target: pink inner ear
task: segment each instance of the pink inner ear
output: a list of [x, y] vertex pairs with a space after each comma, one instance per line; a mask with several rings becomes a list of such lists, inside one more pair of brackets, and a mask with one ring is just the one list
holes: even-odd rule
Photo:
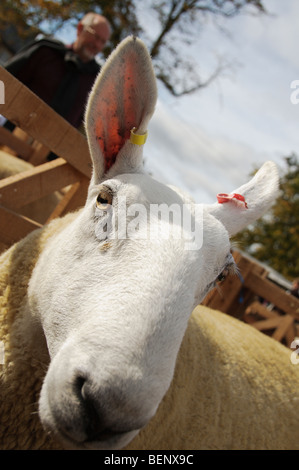
[[105, 84], [102, 90], [96, 106], [96, 116], [98, 116], [95, 128], [97, 141], [104, 156], [104, 169], [105, 173], [112, 167], [115, 162], [118, 153], [125, 143], [130, 137], [130, 132], [133, 127], [138, 127], [141, 121], [142, 115], [140, 99], [138, 92], [140, 85], [138, 83], [138, 74], [134, 69], [136, 61], [133, 53], [132, 56], [125, 66], [122, 66], [121, 70], [114, 70], [114, 76], [106, 80]]
[[124, 144], [127, 137], [121, 135], [120, 127], [116, 118], [113, 120], [111, 119], [109, 120], [110, 124], [108, 124], [110, 128], [109, 131], [109, 138], [106, 140], [104, 136], [105, 135], [104, 130], [102, 123], [98, 121], [96, 127], [96, 134], [99, 145], [104, 156], [104, 169], [105, 173], [110, 169], [115, 162], [118, 153]]

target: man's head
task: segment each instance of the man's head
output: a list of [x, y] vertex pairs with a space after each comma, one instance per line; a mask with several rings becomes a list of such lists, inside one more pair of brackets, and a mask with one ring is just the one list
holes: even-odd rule
[[83, 62], [87, 62], [93, 59], [98, 53], [102, 51], [111, 34], [111, 27], [107, 19], [101, 15], [94, 13], [87, 13], [78, 24], [77, 29], [77, 38], [73, 45], [73, 48]]

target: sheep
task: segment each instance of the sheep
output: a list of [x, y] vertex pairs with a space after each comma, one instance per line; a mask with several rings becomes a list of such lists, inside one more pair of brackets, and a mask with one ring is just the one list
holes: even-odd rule
[[[128, 446], [126, 450], [147, 449], [166, 450], [203, 449], [298, 449], [298, 428], [297, 424], [299, 368], [291, 363], [289, 349], [249, 326], [224, 314], [199, 305], [192, 313], [178, 356], [173, 380], [153, 419]], [[2, 255], [0, 287], [4, 294], [1, 298], [1, 338], [7, 341], [7, 371], [0, 370], [6, 377], [1, 376], [0, 449], [61, 449], [61, 445], [42, 429], [35, 407], [49, 359], [45, 345], [35, 354], [26, 343], [27, 315], [25, 302], [27, 286], [34, 265], [47, 239], [55, 234], [73, 219], [74, 213], [62, 219], [53, 221], [47, 228], [35, 231]]]
[[[1, 338], [6, 353], [0, 379], [1, 401], [0, 440], [2, 449], [163, 449], [298, 448], [297, 416], [299, 371], [291, 362], [286, 348], [253, 328], [223, 314], [198, 305], [216, 282], [236, 270], [231, 254], [229, 237], [263, 214], [278, 195], [278, 171], [272, 162], [265, 163], [252, 180], [239, 188], [222, 202], [209, 205], [197, 205], [179, 189], [161, 184], [142, 171], [142, 155], [148, 124], [156, 102], [156, 83], [148, 51], [139, 39], [129, 37], [122, 42], [110, 56], [95, 83], [88, 102], [85, 120], [93, 171], [85, 207], [30, 234], [2, 255], [0, 274], [1, 306]], [[157, 209], [162, 207], [170, 210], [159, 216]]]

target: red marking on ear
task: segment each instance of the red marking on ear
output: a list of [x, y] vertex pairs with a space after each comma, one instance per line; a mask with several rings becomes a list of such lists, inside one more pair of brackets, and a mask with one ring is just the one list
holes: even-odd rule
[[244, 204], [244, 208], [248, 208], [248, 206], [245, 200], [244, 196], [241, 195], [236, 193], [231, 194], [221, 193], [217, 195], [217, 197], [218, 203], [223, 204], [221, 203], [234, 202], [238, 203], [237, 202], [239, 201]]

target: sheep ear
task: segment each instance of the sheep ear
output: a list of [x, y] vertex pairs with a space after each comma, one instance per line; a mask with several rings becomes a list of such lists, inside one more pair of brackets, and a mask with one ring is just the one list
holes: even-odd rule
[[[130, 141], [131, 131], [135, 127], [134, 133], [140, 135], [146, 134], [148, 123], [154, 111], [157, 98], [156, 81], [150, 56], [142, 41], [133, 37], [128, 37], [118, 45], [107, 60], [96, 80], [89, 98], [85, 118], [85, 124], [88, 141], [94, 168], [94, 178], [99, 182], [108, 171], [117, 165], [117, 172], [136, 172], [142, 163], [142, 145]], [[145, 141], [141, 139], [141, 144]]]
[[[208, 211], [219, 220], [226, 228], [230, 236], [235, 234], [260, 217], [271, 207], [278, 195], [279, 187], [279, 179], [277, 167], [272, 161], [267, 161], [255, 175], [251, 181], [232, 192], [229, 196], [226, 203], [217, 203], [208, 207]], [[243, 196], [244, 202], [236, 197], [232, 197], [234, 194]]]

